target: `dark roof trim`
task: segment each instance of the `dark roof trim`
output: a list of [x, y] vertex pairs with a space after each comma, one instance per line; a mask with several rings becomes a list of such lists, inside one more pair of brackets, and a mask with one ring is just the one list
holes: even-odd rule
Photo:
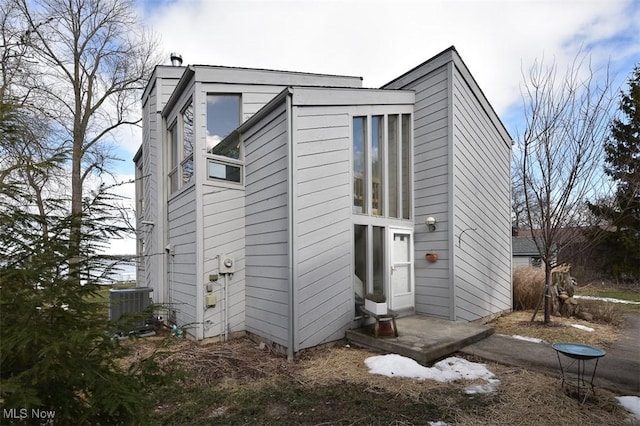
[[334, 77], [343, 78], [349, 78], [363, 80], [363, 76], [356, 76], [336, 74], [320, 73], [305, 72], [273, 69], [263, 68], [241, 67], [233, 66], [209, 65], [201, 64], [194, 64], [189, 66], [189, 68], [199, 67], [216, 69], [235, 70], [259, 71], [266, 72], [284, 73], [291, 74], [314, 76]]
[[401, 75], [395, 78], [382, 86], [380, 88], [385, 88], [402, 79], [409, 75], [415, 71], [431, 63], [436, 62], [440, 57], [444, 56], [450, 52], [457, 52], [454, 46], [450, 46], [450, 47], [437, 54], [429, 59], [407, 71]]
[[134, 156], [132, 160], [135, 164], [136, 163], [141, 159], [142, 155], [142, 146], [141, 144]]
[[190, 66], [185, 69], [185, 70], [181, 77], [162, 110], [162, 116], [165, 117], [173, 108], [182, 95], [184, 91], [192, 81], [195, 74], [195, 70]]

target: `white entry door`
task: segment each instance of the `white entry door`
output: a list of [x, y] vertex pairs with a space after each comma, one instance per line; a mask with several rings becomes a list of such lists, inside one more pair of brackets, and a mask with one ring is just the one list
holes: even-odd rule
[[414, 307], [413, 259], [413, 249], [412, 232], [408, 230], [402, 230], [390, 228], [389, 231], [390, 275], [390, 308], [395, 310]]

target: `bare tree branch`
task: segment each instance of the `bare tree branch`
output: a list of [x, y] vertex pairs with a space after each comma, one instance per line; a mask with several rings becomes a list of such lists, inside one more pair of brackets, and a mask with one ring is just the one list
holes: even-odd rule
[[[608, 69], [599, 74], [593, 70], [588, 56], [579, 52], [564, 73], [560, 73], [555, 61], [548, 66], [543, 59], [534, 62], [527, 74], [523, 73], [522, 99], [525, 116], [525, 130], [519, 141], [515, 162], [524, 195], [528, 224], [541, 257], [545, 265], [546, 291], [550, 291], [551, 269], [555, 266], [557, 250], [579, 235], [577, 230], [584, 224], [584, 201], [594, 195], [605, 194], [609, 189], [602, 173], [603, 155], [602, 143], [607, 137], [614, 98]], [[548, 303], [545, 303], [545, 322], [550, 321]]]

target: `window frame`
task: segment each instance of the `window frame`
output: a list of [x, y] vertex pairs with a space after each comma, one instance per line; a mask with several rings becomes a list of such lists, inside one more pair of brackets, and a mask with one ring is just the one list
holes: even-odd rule
[[228, 156], [212, 152], [213, 149], [229, 138], [233, 133], [243, 122], [242, 109], [243, 103], [243, 94], [239, 92], [220, 92], [214, 91], [210, 92], [208, 90], [205, 94], [205, 137], [209, 137], [209, 98], [217, 96], [220, 97], [232, 97], [237, 98], [238, 102], [237, 116], [238, 120], [236, 126], [230, 130], [228, 134], [224, 135], [220, 141], [214, 147], [206, 148], [206, 154], [216, 157], [221, 157], [226, 159], [242, 161], [244, 154], [242, 144], [239, 142], [237, 158], [232, 156]]
[[[181, 152], [182, 157], [180, 163], [180, 171], [179, 175], [181, 184], [180, 187], [184, 187], [194, 182], [194, 154], [196, 142], [195, 133], [195, 108], [192, 98], [186, 104], [186, 105], [181, 111], [180, 115], [181, 119], [180, 134], [181, 135], [179, 147]], [[185, 156], [186, 140], [186, 127], [185, 123], [186, 111], [190, 109], [191, 107], [191, 128], [192, 128], [190, 153]], [[191, 164], [189, 179], [185, 180], [185, 170], [187, 170], [186, 164]]]
[[[231, 188], [243, 187], [245, 179], [244, 172], [244, 148], [239, 135], [236, 130], [243, 123], [243, 114], [242, 110], [243, 104], [243, 93], [239, 92], [231, 92], [205, 91], [205, 134], [208, 139], [209, 135], [209, 108], [208, 103], [209, 98], [213, 96], [228, 97], [233, 97], [237, 98], [238, 105], [237, 116], [237, 125], [212, 148], [206, 148], [205, 153], [205, 184], [214, 184], [218, 186], [227, 186]], [[209, 172], [211, 163], [224, 166], [237, 167], [239, 175], [239, 181], [212, 176]], [[237, 158], [216, 153], [211, 153], [214, 148], [226, 142], [236, 143], [238, 147], [237, 154]]]
[[[384, 109], [374, 108], [355, 112], [351, 114], [351, 185], [352, 195], [351, 207], [353, 215], [405, 221], [413, 221], [413, 112], [401, 107]], [[356, 205], [356, 161], [360, 161], [356, 156], [356, 119], [362, 120], [363, 124], [362, 135], [364, 139], [364, 173], [362, 186], [364, 190], [362, 208]], [[374, 122], [380, 123], [378, 134], [379, 138], [378, 157], [380, 164], [380, 184], [382, 188], [378, 209], [374, 209], [373, 178]], [[391, 134], [390, 121], [394, 121], [394, 142], [394, 146], [390, 147]], [[394, 185], [395, 194], [391, 198], [392, 193], [390, 185]], [[390, 168], [390, 160], [395, 162]], [[390, 152], [390, 148], [394, 148], [394, 152]], [[394, 178], [389, 174], [395, 173]], [[396, 118], [390, 120], [391, 115]], [[390, 204], [395, 201], [395, 206]]]
[[168, 187], [168, 193], [171, 195], [178, 191], [181, 187], [178, 179], [178, 174], [180, 163], [180, 153], [178, 147], [178, 121], [176, 117], [167, 128], [167, 167], [168, 171], [167, 175]]
[[[168, 197], [172, 196], [183, 188], [195, 183], [195, 161], [194, 154], [197, 144], [196, 134], [195, 105], [192, 97], [189, 97], [180, 110], [171, 114], [168, 121], [170, 123], [167, 127], [167, 177]], [[186, 138], [185, 135], [185, 120], [186, 112], [191, 107], [192, 117], [192, 121], [191, 125], [192, 129], [190, 153], [185, 155]], [[185, 180], [185, 172], [187, 171], [189, 177]]]

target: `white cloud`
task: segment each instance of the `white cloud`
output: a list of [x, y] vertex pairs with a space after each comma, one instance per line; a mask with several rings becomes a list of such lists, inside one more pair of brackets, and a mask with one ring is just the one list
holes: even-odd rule
[[456, 47], [499, 114], [518, 101], [522, 67], [527, 68], [537, 56], [553, 57], [561, 64], [568, 63], [580, 48], [591, 50], [597, 63], [607, 59], [626, 62], [640, 54], [638, 39], [638, 7], [627, 1], [598, 2], [594, 1], [497, 1], [485, 2], [457, 1], [399, 1], [389, 2], [373, 1], [200, 1], [178, 0], [150, 9], [147, 20], [161, 36], [165, 50], [181, 52], [186, 64], [211, 64], [280, 69], [363, 76], [365, 86], [378, 87], [451, 45]]

